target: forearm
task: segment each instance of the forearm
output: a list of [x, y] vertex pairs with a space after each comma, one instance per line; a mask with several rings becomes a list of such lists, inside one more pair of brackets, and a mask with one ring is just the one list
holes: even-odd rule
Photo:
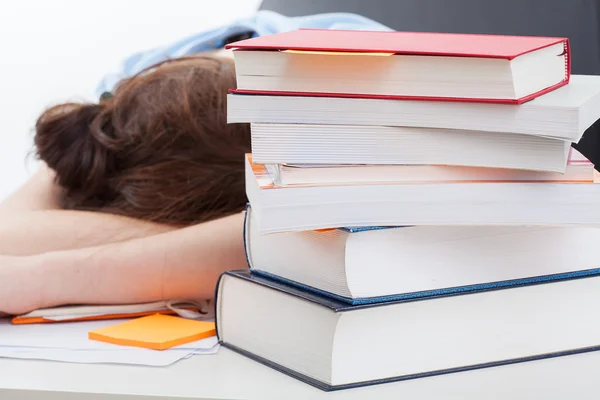
[[90, 247], [143, 237], [177, 229], [173, 227], [104, 213], [63, 210], [60, 205], [62, 190], [54, 183], [55, 172], [42, 163], [37, 172], [17, 191], [0, 203], [0, 255], [13, 255], [17, 256], [39, 254], [45, 252]]
[[167, 233], [119, 243], [91, 248], [43, 254], [32, 258], [34, 262], [28, 264], [27, 278], [23, 284], [30, 286], [21, 290], [38, 290], [39, 298], [35, 307], [47, 307], [65, 304], [84, 303], [99, 304], [143, 302], [173, 299], [203, 299], [212, 298], [218, 277], [224, 270], [246, 268], [246, 262], [243, 241], [243, 214], [236, 215]]
[[40, 210], [61, 209], [59, 200], [62, 194], [62, 190], [54, 183], [55, 173], [42, 162], [40, 168], [15, 192], [0, 202], [0, 221], [20, 213]]
[[175, 227], [103, 213], [62, 210], [39, 210], [12, 214], [0, 218], [0, 254], [7, 255], [30, 255], [48, 252], [89, 247], [129, 240], [172, 231]]

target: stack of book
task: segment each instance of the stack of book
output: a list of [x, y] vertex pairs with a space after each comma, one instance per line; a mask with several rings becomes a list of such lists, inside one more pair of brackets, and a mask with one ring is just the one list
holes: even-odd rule
[[246, 218], [245, 242], [250, 270], [226, 272], [217, 287], [216, 319], [219, 339], [225, 346], [322, 389], [333, 390], [533, 360], [600, 349], [600, 319], [593, 308], [600, 298], [600, 189], [593, 165], [571, 147], [600, 116], [600, 76], [570, 76], [570, 55], [568, 39], [554, 38], [420, 33], [301, 30], [233, 43], [238, 85], [228, 97], [228, 122], [252, 124], [252, 154], [247, 156], [247, 193], [250, 203]]

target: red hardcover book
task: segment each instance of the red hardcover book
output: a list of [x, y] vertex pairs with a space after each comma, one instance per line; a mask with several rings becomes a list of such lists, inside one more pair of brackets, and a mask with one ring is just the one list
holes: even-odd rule
[[432, 33], [351, 31], [303, 29], [240, 41], [226, 46], [234, 50], [239, 87], [233, 92], [242, 93], [354, 97], [375, 97], [386, 98], [511, 103], [520, 104], [567, 84], [570, 78], [570, 50], [568, 38], [560, 38]]

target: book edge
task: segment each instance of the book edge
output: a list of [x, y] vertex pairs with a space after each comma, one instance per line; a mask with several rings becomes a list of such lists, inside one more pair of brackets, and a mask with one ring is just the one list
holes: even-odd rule
[[289, 376], [326, 392], [356, 388], [423, 378], [481, 369], [489, 368], [535, 361], [586, 353], [591, 352], [600, 351], [600, 345], [588, 347], [558, 351], [530, 356], [502, 360], [445, 369], [373, 380], [339, 385], [331, 385], [308, 376], [271, 361], [226, 342], [220, 342], [221, 345], [239, 354]]
[[[262, 271], [254, 269], [250, 270], [244, 270], [228, 271], [223, 273], [261, 285], [280, 292], [327, 308], [336, 312], [341, 312], [415, 301], [423, 301], [455, 296], [466, 295], [538, 285], [580, 279], [600, 277], [600, 268], [581, 270], [570, 272], [486, 283], [401, 294], [366, 298], [347, 298]], [[312, 297], [303, 296], [304, 293]]]

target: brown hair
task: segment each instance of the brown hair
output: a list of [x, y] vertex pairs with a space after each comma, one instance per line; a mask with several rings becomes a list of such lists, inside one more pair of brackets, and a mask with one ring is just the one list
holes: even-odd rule
[[63, 206], [68, 209], [100, 211], [153, 221], [178, 225], [188, 225], [217, 218], [243, 210], [246, 203], [244, 180], [244, 153], [250, 152], [250, 132], [247, 124], [227, 125], [226, 120], [226, 92], [235, 86], [235, 74], [233, 62], [227, 58], [205, 57], [188, 57], [164, 62], [120, 83], [110, 99], [94, 104], [67, 103], [50, 108], [37, 120], [35, 140], [38, 157], [56, 172], [57, 183], [64, 189]]

